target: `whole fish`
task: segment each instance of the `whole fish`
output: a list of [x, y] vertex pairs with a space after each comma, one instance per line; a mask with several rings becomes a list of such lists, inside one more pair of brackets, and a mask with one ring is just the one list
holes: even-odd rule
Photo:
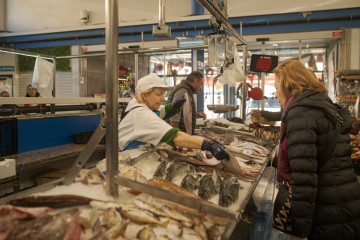
[[199, 233], [193, 229], [186, 227], [184, 227], [183, 230], [182, 235], [182, 239], [187, 240], [203, 240], [202, 236]]
[[187, 134], [192, 135], [192, 113], [191, 100], [187, 93], [184, 94], [186, 101], [183, 105], [183, 118], [186, 131]]
[[186, 175], [188, 173], [194, 173], [195, 171], [195, 170], [194, 166], [184, 162], [173, 162], [168, 168], [167, 170], [165, 179], [169, 181], [176, 182], [177, 180], [181, 180], [185, 174]]
[[121, 207], [120, 210], [122, 217], [127, 218], [133, 222], [141, 224], [156, 224], [163, 225], [167, 223], [160, 222], [158, 218], [154, 216], [151, 212], [142, 209], [127, 207]]
[[124, 223], [122, 218], [120, 214], [116, 209], [117, 208], [109, 208], [99, 214], [100, 224], [102, 226], [106, 228], [106, 233], [109, 237], [114, 238], [116, 238], [122, 235], [123, 235], [124, 232], [126, 228], [126, 223]]
[[136, 206], [142, 209], [147, 210], [159, 216], [162, 216], [169, 217], [169, 215], [165, 213], [161, 210], [152, 204], [146, 201], [138, 199], [135, 199], [133, 202]]
[[166, 176], [166, 171], [168, 167], [171, 164], [167, 161], [163, 161], [157, 168], [154, 173], [153, 176], [154, 177], [156, 177], [164, 179]]
[[201, 174], [193, 174], [189, 173], [191, 174], [187, 174], [183, 179], [181, 183], [181, 187], [182, 187], [190, 191], [194, 191], [199, 188], [200, 184]]
[[224, 178], [220, 185], [220, 192], [219, 205], [225, 207], [227, 207], [234, 203], [238, 198], [238, 194], [240, 189], [242, 189], [239, 182], [236, 178], [232, 176], [227, 176], [229, 177]]
[[153, 230], [154, 227], [150, 226], [146, 226], [148, 227], [145, 227], [138, 232], [137, 237], [138, 239], [143, 240], [156, 240], [156, 236]]
[[162, 179], [157, 178], [153, 178], [148, 181], [148, 184], [151, 185], [156, 186], [163, 189], [181, 194], [185, 196], [192, 197], [197, 199], [201, 199], [200, 197], [189, 191], [169, 181]]
[[50, 215], [23, 222], [15, 227], [10, 233], [6, 239], [21, 240], [25, 239], [40, 240], [46, 240], [50, 239], [54, 240], [73, 239], [80, 239], [81, 231], [81, 226], [78, 221], [80, 213], [78, 209], [74, 208], [69, 210], [63, 211], [55, 215]]
[[214, 170], [212, 174], [207, 174], [200, 180], [200, 184], [198, 194], [200, 197], [206, 200], [210, 199], [211, 197], [219, 192], [221, 179], [218, 177], [215, 171]]
[[153, 230], [155, 234], [157, 240], [175, 240], [179, 239], [180, 240], [180, 237], [173, 232], [169, 229], [164, 227], [155, 227]]
[[[0, 206], [0, 233], [5, 233], [6, 232], [11, 230], [9, 229], [16, 224], [21, 219], [31, 219], [46, 216], [48, 212], [52, 210], [52, 209], [47, 207], [31, 208], [17, 207], [10, 205], [4, 205]], [[1, 238], [1, 234], [0, 235], [0, 240]]]
[[136, 168], [140, 169], [145, 177], [152, 176], [154, 172], [160, 163], [160, 155], [155, 151], [149, 151], [151, 152], [146, 152], [135, 158], [130, 160], [129, 163], [131, 166], [135, 166]]
[[103, 184], [105, 181], [105, 179], [101, 173], [98, 169], [94, 168], [95, 169], [81, 169], [74, 181], [75, 182], [80, 182], [86, 185], [99, 184]]
[[41, 207], [45, 206], [53, 208], [58, 208], [89, 204], [93, 199], [76, 195], [64, 194], [64, 195], [42, 196], [26, 196], [21, 198], [13, 199], [9, 200], [8, 203], [9, 204], [17, 206], [32, 207]]

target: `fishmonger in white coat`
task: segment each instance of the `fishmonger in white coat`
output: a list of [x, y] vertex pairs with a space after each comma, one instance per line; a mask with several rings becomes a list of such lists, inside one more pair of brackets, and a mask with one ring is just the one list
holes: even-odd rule
[[210, 151], [215, 158], [222, 161], [223, 165], [230, 170], [235, 171], [240, 167], [237, 162], [232, 160], [227, 152], [219, 145], [215, 143], [188, 135], [177, 128], [173, 128], [162, 119], [167, 119], [179, 112], [185, 101], [185, 97], [181, 97], [166, 105], [161, 105], [165, 100], [165, 91], [171, 91], [173, 87], [165, 84], [161, 78], [154, 74], [149, 74], [139, 80], [136, 90], [137, 96], [130, 101], [122, 116], [118, 129], [119, 149], [123, 151], [137, 148], [142, 145], [148, 143], [155, 145], [161, 142], [165, 142], [171, 146], [182, 147], [205, 150]]

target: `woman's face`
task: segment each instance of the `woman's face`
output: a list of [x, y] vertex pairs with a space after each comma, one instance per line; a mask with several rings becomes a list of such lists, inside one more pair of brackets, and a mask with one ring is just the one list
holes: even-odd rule
[[286, 102], [286, 98], [287, 99], [285, 95], [282, 91], [280, 87], [280, 81], [276, 75], [275, 78], [275, 85], [276, 91], [275, 96], [278, 100], [278, 103], [279, 101], [281, 107], [284, 108]]
[[148, 93], [145, 93], [143, 96], [144, 101], [145, 99], [146, 104], [151, 110], [155, 110], [159, 109], [160, 105], [165, 101], [165, 90], [162, 88], [154, 88], [152, 92]]
[[33, 86], [29, 86], [27, 89], [27, 93], [31, 96], [29, 97], [35, 97], [37, 92], [37, 89], [32, 87]]

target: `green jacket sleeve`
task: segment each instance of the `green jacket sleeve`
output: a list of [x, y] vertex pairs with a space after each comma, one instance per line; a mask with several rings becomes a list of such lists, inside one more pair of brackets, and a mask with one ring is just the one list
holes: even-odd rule
[[163, 120], [168, 119], [181, 111], [182, 108], [176, 109], [173, 107], [173, 103], [172, 102], [165, 105], [165, 117], [162, 119], [165, 119]]
[[173, 128], [169, 130], [163, 137], [160, 141], [160, 142], [164, 142], [171, 146], [175, 147], [174, 141], [173, 141], [176, 136], [180, 130], [177, 128]]

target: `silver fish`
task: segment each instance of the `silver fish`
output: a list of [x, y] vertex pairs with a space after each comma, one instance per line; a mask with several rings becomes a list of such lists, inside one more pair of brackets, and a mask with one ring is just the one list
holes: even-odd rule
[[153, 177], [157, 177], [160, 178], [165, 179], [166, 175], [166, 171], [168, 167], [171, 164], [167, 161], [163, 161], [158, 167], [155, 171], [153, 175]]
[[133, 202], [136, 206], [142, 209], [147, 210], [159, 216], [162, 216], [169, 217], [168, 215], [158, 208], [150, 203], [139, 199], [135, 199]]
[[206, 200], [210, 199], [211, 197], [219, 192], [221, 179], [218, 177], [215, 171], [214, 170], [212, 174], [207, 174], [200, 180], [200, 184], [198, 194], [200, 197]]
[[182, 238], [185, 240], [204, 240], [198, 232], [193, 229], [186, 227], [184, 227], [183, 230], [182, 234]]
[[201, 223], [200, 224], [196, 224], [194, 227], [194, 230], [204, 239], [208, 239], [207, 232], [207, 230], [205, 226]]
[[219, 204], [220, 206], [227, 207], [233, 203], [238, 199], [238, 194], [240, 189], [242, 189], [239, 182], [235, 177], [231, 176], [228, 176], [224, 178], [220, 185], [220, 193]]
[[201, 174], [194, 174], [188, 173], [183, 179], [181, 183], [181, 187], [182, 187], [190, 191], [194, 191], [199, 188], [200, 184]]
[[137, 157], [133, 159], [129, 160], [129, 165], [137, 167], [142, 170], [148, 168], [148, 167], [153, 168], [155, 164], [155, 169], [160, 163], [159, 158], [160, 160], [160, 155], [155, 151], [149, 151], [151, 152], [146, 152]]
[[167, 170], [166, 178], [165, 179], [169, 181], [176, 181], [177, 178], [181, 178], [182, 179], [185, 174], [190, 173], [194, 173], [195, 171], [195, 170], [194, 166], [184, 162], [175, 162], [171, 164]]
[[99, 214], [100, 223], [102, 226], [106, 226], [106, 233], [109, 237], [114, 238], [116, 238], [122, 235], [123, 235], [124, 232], [126, 228], [126, 223], [124, 223], [122, 218], [119, 212], [114, 208], [109, 208], [103, 212]]
[[122, 216], [123, 217], [127, 218], [136, 223], [143, 224], [156, 224], [163, 225], [167, 223], [161, 222], [160, 222], [158, 218], [154, 216], [151, 212], [144, 210], [135, 208], [121, 207], [120, 212]]
[[137, 237], [138, 239], [143, 240], [156, 240], [156, 236], [154, 232], [153, 233], [153, 228], [155, 227], [149, 226], [148, 227], [144, 227], [143, 229], [138, 232]]

